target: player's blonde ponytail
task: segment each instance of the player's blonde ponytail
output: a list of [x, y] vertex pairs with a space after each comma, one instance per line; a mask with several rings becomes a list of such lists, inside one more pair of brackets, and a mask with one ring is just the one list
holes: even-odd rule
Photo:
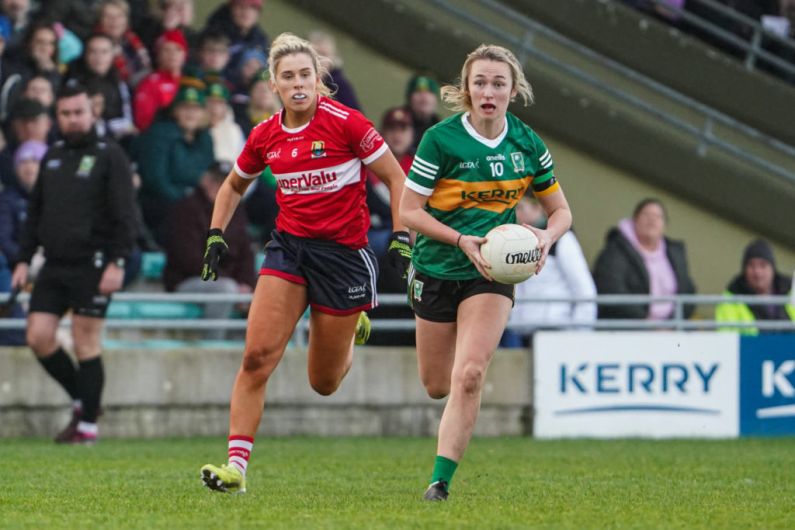
[[472, 111], [471, 97], [468, 88], [468, 82], [471, 65], [478, 60], [490, 60], [504, 63], [509, 66], [512, 78], [513, 86], [517, 91], [517, 95], [521, 96], [525, 106], [533, 103], [533, 92], [531, 86], [525, 77], [521, 65], [513, 53], [506, 48], [496, 45], [482, 44], [474, 51], [468, 54], [461, 71], [461, 75], [456, 85], [446, 85], [441, 88], [441, 97], [450, 109], [456, 111]]
[[329, 74], [327, 69], [321, 63], [319, 54], [309, 42], [289, 32], [279, 34], [271, 45], [269, 55], [269, 66], [270, 76], [272, 80], [276, 80], [276, 71], [280, 60], [287, 55], [302, 53], [308, 55], [311, 59], [318, 77], [317, 90], [318, 93], [325, 96], [330, 96], [333, 92], [322, 82]]

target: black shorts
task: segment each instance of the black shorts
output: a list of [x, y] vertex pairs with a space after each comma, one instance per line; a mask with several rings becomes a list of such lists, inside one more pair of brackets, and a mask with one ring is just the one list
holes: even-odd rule
[[356, 250], [332, 241], [311, 239], [294, 236], [285, 232], [273, 231], [271, 241], [265, 246], [265, 259], [259, 275], [272, 275], [307, 287], [308, 302], [313, 309], [333, 315], [348, 315], [373, 308], [377, 305], [376, 285], [378, 272], [377, 260], [369, 246]]
[[460, 303], [467, 298], [478, 294], [491, 293], [505, 296], [514, 301], [514, 285], [491, 282], [482, 277], [466, 280], [445, 280], [432, 277], [415, 270], [412, 266], [409, 272], [408, 281], [408, 293], [409, 303], [416, 316], [429, 321], [438, 322], [455, 322], [457, 318], [457, 310]]
[[89, 259], [87, 264], [61, 264], [46, 262], [37, 276], [30, 301], [30, 312], [42, 312], [55, 314], [61, 317], [70, 307], [76, 315], [100, 318], [104, 318], [111, 299], [110, 295], [103, 295], [99, 293], [99, 285], [104, 269], [104, 262], [100, 267], [93, 266]]

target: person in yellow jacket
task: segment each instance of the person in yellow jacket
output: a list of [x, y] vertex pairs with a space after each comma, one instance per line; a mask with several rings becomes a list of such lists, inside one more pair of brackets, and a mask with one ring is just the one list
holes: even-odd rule
[[[790, 280], [782, 274], [776, 271], [773, 250], [767, 241], [759, 239], [752, 242], [746, 247], [743, 256], [741, 273], [732, 280], [724, 294], [728, 296], [737, 295], [777, 295], [788, 294], [790, 289]], [[795, 307], [791, 304], [756, 304], [752, 305], [734, 302], [725, 302], [716, 306], [716, 320], [720, 322], [755, 322], [759, 320], [790, 320], [795, 322]], [[761, 332], [757, 327], [744, 327], [740, 328], [722, 327], [721, 330], [737, 331], [747, 335], [756, 335]]]

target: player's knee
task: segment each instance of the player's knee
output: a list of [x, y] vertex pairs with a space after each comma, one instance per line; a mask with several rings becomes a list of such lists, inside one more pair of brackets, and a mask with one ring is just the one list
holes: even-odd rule
[[278, 356], [272, 348], [261, 346], [251, 346], [246, 348], [242, 363], [242, 370], [251, 375], [257, 375], [266, 378], [269, 376], [275, 367]]
[[440, 381], [423, 381], [424, 386], [429, 397], [433, 399], [443, 399], [449, 394], [450, 388], [450, 384]]
[[341, 378], [333, 378], [325, 376], [323, 377], [314, 377], [310, 376], [310, 385], [314, 391], [323, 396], [327, 396], [333, 394], [339, 387], [341, 383]]
[[471, 363], [467, 363], [462, 369], [458, 375], [456, 382], [465, 393], [470, 394], [474, 394], [479, 393], [482, 386], [485, 375], [485, 368], [479, 364]]
[[50, 354], [57, 348], [57, 344], [55, 334], [49, 331], [32, 327], [29, 327], [26, 332], [26, 337], [27, 343], [37, 356], [41, 357]]

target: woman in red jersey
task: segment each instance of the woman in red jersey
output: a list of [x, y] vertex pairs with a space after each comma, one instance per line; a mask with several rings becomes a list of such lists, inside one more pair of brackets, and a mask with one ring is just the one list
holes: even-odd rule
[[308, 42], [285, 32], [272, 43], [269, 59], [272, 86], [285, 106], [281, 112], [254, 127], [239, 158], [217, 195], [204, 260], [203, 279], [216, 279], [218, 263], [226, 249], [223, 232], [248, 185], [269, 166], [278, 184], [277, 199], [280, 210], [250, 308], [245, 353], [232, 390], [228, 463], [221, 466], [206, 465], [202, 469], [203, 482], [214, 491], [245, 492], [245, 473], [255, 434], [262, 416], [266, 383], [282, 357], [290, 337], [308, 305], [311, 309], [308, 354], [308, 370], [311, 387], [323, 396], [335, 392], [351, 365], [354, 340], [361, 345], [369, 334], [369, 322], [364, 311], [376, 306], [377, 260], [367, 242], [369, 215], [366, 205], [365, 166], [386, 183], [390, 190], [394, 232], [389, 250], [395, 264], [408, 268], [411, 250], [408, 235], [398, 216], [398, 203], [406, 177], [381, 137], [364, 115], [329, 98], [318, 55]]

